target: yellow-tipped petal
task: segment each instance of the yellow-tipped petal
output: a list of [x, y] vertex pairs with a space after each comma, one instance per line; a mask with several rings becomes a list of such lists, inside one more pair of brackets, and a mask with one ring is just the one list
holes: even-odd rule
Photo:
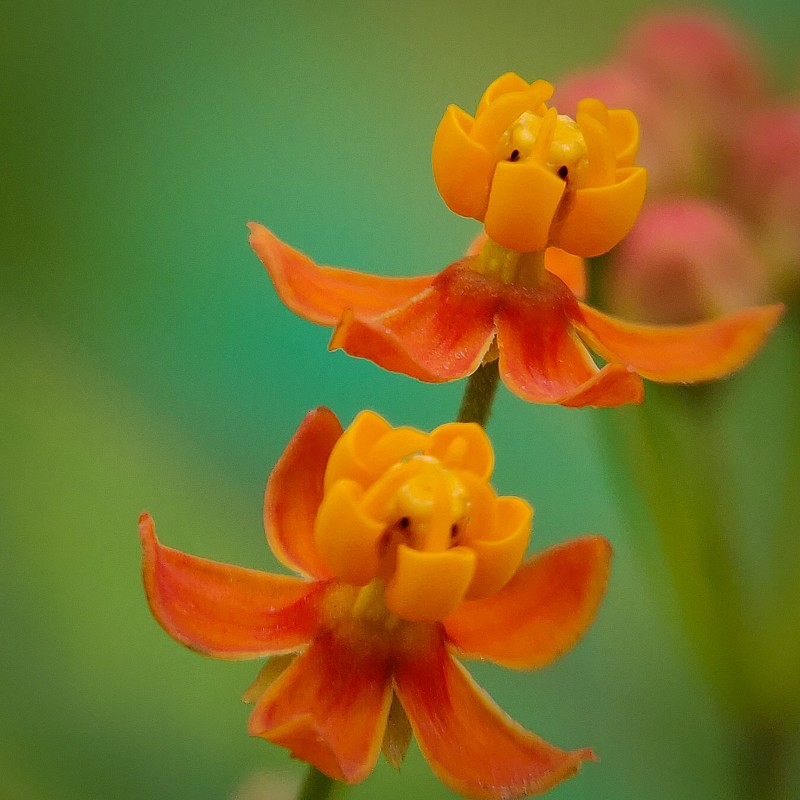
[[586, 258], [597, 256], [609, 251], [629, 232], [635, 222], [644, 199], [646, 188], [646, 170], [640, 166], [617, 170], [616, 182], [606, 186], [577, 189], [569, 198], [569, 204], [564, 215], [559, 217], [553, 226], [551, 234], [551, 244], [579, 256]]
[[328, 489], [322, 502], [316, 519], [314, 532], [317, 549], [324, 562], [338, 579], [354, 585], [365, 585], [376, 576], [380, 564], [379, 543], [385, 528], [384, 524], [369, 517], [364, 511], [362, 505], [363, 490], [355, 481], [341, 480]]
[[457, 547], [438, 553], [420, 552], [400, 543], [397, 549], [397, 561], [394, 575], [386, 589], [386, 604], [391, 611], [402, 619], [418, 621], [432, 621], [441, 619], [451, 614], [462, 600], [475, 572], [476, 554], [466, 547]]
[[440, 426], [431, 432], [426, 452], [440, 460], [445, 467], [468, 471], [484, 481], [491, 476], [494, 464], [494, 456], [491, 444], [484, 430], [475, 423], [448, 423]]
[[484, 221], [487, 234], [491, 239], [505, 247], [521, 252], [530, 252], [544, 250], [550, 237], [550, 228], [566, 187], [565, 182], [539, 164], [532, 161], [516, 162], [502, 162], [497, 165], [489, 202]]
[[469, 544], [477, 555], [477, 567], [467, 593], [467, 599], [486, 597], [501, 589], [513, 576], [518, 569], [527, 547], [530, 536], [533, 513], [532, 507], [522, 499], [514, 497], [501, 497], [496, 499], [495, 508], [496, 525], [493, 538], [471, 540]]
[[450, 209], [459, 215], [482, 219], [488, 200], [491, 181], [496, 159], [493, 153], [470, 136], [474, 121], [472, 117], [456, 106], [450, 104], [436, 131], [432, 153], [432, 165], [435, 182], [443, 199]]

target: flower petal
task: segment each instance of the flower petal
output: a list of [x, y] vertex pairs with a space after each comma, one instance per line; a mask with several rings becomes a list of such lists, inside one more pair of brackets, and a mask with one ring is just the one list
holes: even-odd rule
[[592, 622], [605, 591], [609, 572], [611, 549], [609, 543], [600, 536], [585, 536], [548, 549], [526, 562], [500, 591], [486, 598], [463, 602], [452, 615], [443, 621], [448, 638], [464, 656], [487, 659], [508, 667], [530, 669], [544, 666], [571, 648]]
[[423, 381], [438, 383], [458, 379], [472, 373], [480, 364], [494, 337], [493, 314], [498, 302], [495, 284], [465, 266], [466, 259], [450, 266], [435, 278], [431, 287], [401, 307], [380, 317], [368, 320], [347, 312], [334, 332], [329, 349], [341, 348], [351, 355], [369, 359], [384, 369], [405, 374]]
[[249, 222], [251, 247], [267, 269], [279, 296], [287, 307], [304, 319], [325, 326], [334, 326], [347, 307], [365, 315], [374, 316], [404, 303], [429, 285], [433, 276], [424, 276], [409, 278], [395, 278], [372, 275], [351, 270], [318, 265], [308, 257], [283, 242], [261, 224]]
[[294, 650], [308, 643], [316, 633], [318, 625], [317, 607], [326, 585], [320, 583], [309, 583], [297, 578], [270, 574], [191, 556], [158, 543], [152, 518], [146, 513], [140, 517], [139, 528], [143, 549], [143, 579], [149, 605], [155, 618], [173, 638], [194, 650], [213, 657], [228, 659], [245, 659]]
[[314, 539], [314, 524], [323, 497], [324, 474], [331, 451], [342, 434], [342, 427], [333, 412], [321, 406], [307, 414], [270, 475], [265, 492], [264, 521], [268, 543], [278, 559], [289, 568], [318, 579], [330, 578], [332, 574], [317, 551]]
[[484, 146], [474, 141], [469, 135], [475, 120], [456, 105], [449, 105], [437, 129], [433, 143], [432, 162], [435, 183], [442, 197], [449, 208], [460, 216], [482, 218], [488, 202], [491, 181], [496, 159]]
[[380, 565], [379, 543], [385, 529], [385, 524], [370, 517], [364, 510], [361, 501], [365, 490], [356, 482], [344, 478], [334, 483], [326, 493], [320, 507], [315, 526], [315, 541], [317, 550], [338, 579], [350, 584], [360, 586], [365, 585], [376, 576]]
[[639, 125], [636, 115], [628, 109], [608, 109], [608, 121], [609, 131], [618, 167], [630, 167], [634, 165], [639, 145]]
[[573, 254], [586, 258], [598, 256], [608, 251], [626, 235], [636, 220], [644, 198], [646, 187], [646, 170], [640, 167], [629, 167], [617, 170], [617, 181], [608, 185], [578, 189], [571, 194], [564, 205], [565, 213], [557, 217], [551, 231], [551, 244], [562, 248]]
[[307, 761], [334, 779], [351, 783], [362, 781], [373, 769], [381, 747], [392, 695], [390, 658], [387, 650], [371, 648], [367, 642], [352, 643], [326, 630], [273, 682], [254, 708], [248, 724], [249, 732], [289, 749], [294, 757]]
[[663, 382], [692, 382], [720, 378], [740, 368], [755, 354], [783, 312], [784, 306], [779, 304], [751, 308], [729, 314], [714, 321], [682, 326], [650, 326], [629, 323], [606, 315], [581, 303], [582, 320], [576, 319], [574, 323], [591, 347], [607, 360], [625, 364], [647, 379]]
[[586, 350], [571, 331], [568, 315], [574, 313], [571, 308], [575, 302], [564, 285], [553, 278], [547, 285], [537, 290], [515, 287], [508, 290], [496, 318], [501, 377], [511, 391], [527, 401], [575, 406], [594, 405], [608, 407], [630, 402], [640, 403], [643, 395], [641, 380], [632, 372], [617, 365], [609, 365], [599, 371]]
[[504, 247], [521, 252], [543, 251], [548, 243], [551, 225], [566, 188], [565, 182], [534, 160], [514, 162], [502, 161], [496, 167], [484, 221], [486, 231], [489, 237]]
[[395, 670], [395, 687], [424, 755], [439, 778], [456, 793], [482, 800], [505, 800], [542, 792], [578, 772], [582, 760], [595, 758], [590, 750], [563, 751], [524, 729], [503, 712], [475, 683], [466, 671], [452, 659], [441, 640], [433, 633], [428, 647], [411, 649], [398, 655]]
[[560, 278], [578, 299], [584, 299], [587, 291], [586, 266], [584, 259], [559, 248], [551, 246], [545, 252], [545, 268], [551, 273]]
[[[469, 538], [472, 519], [467, 525], [465, 543], [476, 553], [476, 569], [466, 597], [471, 599], [485, 597], [497, 592], [510, 580], [517, 570], [524, 555], [530, 538], [533, 510], [528, 503], [518, 497], [499, 497], [494, 502], [494, 528], [486, 538]], [[473, 499], [476, 494], [472, 486]]]
[[419, 621], [438, 620], [451, 614], [464, 597], [476, 570], [476, 554], [471, 548], [458, 546], [439, 552], [428, 552], [414, 549], [401, 542], [397, 547], [395, 571], [386, 588], [385, 599], [387, 607], [401, 619]]

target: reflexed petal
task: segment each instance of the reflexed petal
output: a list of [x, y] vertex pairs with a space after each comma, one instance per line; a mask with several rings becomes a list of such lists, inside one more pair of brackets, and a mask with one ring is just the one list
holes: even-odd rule
[[407, 714], [422, 751], [437, 776], [454, 791], [468, 797], [489, 800], [517, 798], [546, 791], [560, 781], [577, 773], [582, 760], [595, 758], [590, 750], [563, 751], [524, 729], [503, 712], [475, 683], [465, 670], [451, 658], [441, 641], [432, 635], [429, 647], [398, 655], [395, 672], [396, 692]]
[[494, 337], [493, 313], [497, 305], [497, 289], [491, 281], [458, 262], [449, 267], [436, 278], [430, 288], [403, 306], [376, 319], [366, 320], [352, 314], [345, 314], [330, 342], [330, 349], [341, 348], [351, 355], [369, 359], [384, 369], [405, 374], [426, 382], [443, 382], [457, 379], [472, 373], [480, 364]]
[[463, 598], [474, 574], [476, 566], [476, 555], [471, 549], [458, 546], [439, 552], [426, 552], [413, 549], [402, 543], [397, 547], [395, 572], [386, 589], [386, 606], [401, 619], [418, 621], [437, 620], [449, 615]]
[[484, 221], [486, 231], [489, 237], [504, 247], [521, 252], [544, 251], [550, 235], [550, 228], [566, 187], [566, 183], [536, 161], [514, 162], [502, 161], [497, 165]]
[[691, 382], [720, 378], [743, 366], [757, 351], [783, 312], [782, 304], [745, 309], [712, 321], [682, 326], [651, 326], [628, 323], [606, 315], [584, 304], [580, 304], [583, 320], [574, 323], [588, 343], [605, 359], [625, 364], [647, 379], [664, 382]]
[[268, 542], [276, 557], [288, 567], [318, 579], [331, 578], [331, 572], [321, 559], [314, 544], [314, 522], [323, 497], [324, 474], [329, 456], [335, 444], [342, 434], [342, 428], [336, 416], [327, 408], [321, 407], [308, 413], [278, 461], [269, 478], [265, 492], [264, 523]]
[[217, 658], [245, 659], [298, 649], [313, 639], [318, 627], [318, 604], [325, 589], [325, 584], [308, 582], [292, 577], [275, 575], [195, 557], [162, 545], [158, 542], [151, 517], [144, 513], [138, 522], [143, 549], [143, 578], [149, 605], [155, 618], [172, 637], [194, 650]]
[[551, 233], [551, 244], [562, 248], [573, 254], [587, 258], [600, 255], [608, 251], [626, 235], [636, 220], [644, 198], [646, 187], [646, 171], [640, 167], [630, 167], [617, 170], [617, 182], [604, 186], [579, 189], [572, 193], [565, 205], [566, 213], [555, 220]]
[[280, 298], [288, 308], [306, 320], [325, 326], [334, 326], [347, 307], [365, 315], [374, 316], [404, 303], [427, 287], [434, 276], [424, 276], [409, 278], [395, 278], [372, 275], [351, 270], [318, 265], [305, 255], [283, 242], [259, 223], [249, 223], [251, 246], [268, 271]]
[[545, 550], [523, 565], [512, 579], [498, 592], [483, 599], [463, 602], [443, 623], [449, 639], [465, 656], [487, 659], [508, 667], [530, 669], [546, 665], [572, 647], [593, 621], [606, 587], [610, 564], [611, 548], [606, 540], [598, 536], [586, 536]]
[[599, 371], [583, 346], [572, 333], [568, 317], [575, 301], [566, 288], [554, 280], [540, 290], [516, 288], [507, 292], [497, 319], [497, 344], [500, 355], [500, 374], [509, 389], [525, 400], [543, 403], [557, 403], [574, 406], [592, 405], [613, 406], [629, 402], [640, 402], [642, 398], [641, 380], [623, 367], [610, 365]]
[[494, 155], [482, 145], [474, 141], [469, 135], [474, 123], [473, 118], [455, 105], [449, 105], [437, 129], [433, 143], [432, 162], [435, 183], [444, 201], [453, 212], [468, 217], [482, 218], [488, 202], [491, 181], [496, 159]]
[[551, 273], [561, 279], [578, 299], [585, 299], [587, 287], [586, 270], [586, 264], [584, 259], [552, 245], [545, 250], [545, 268]]
[[362, 781], [372, 770], [380, 750], [392, 696], [390, 659], [387, 651], [371, 649], [368, 642], [350, 643], [327, 632], [318, 637], [272, 684], [253, 710], [248, 726], [249, 732], [289, 749], [294, 757], [307, 761], [334, 779], [351, 783]]

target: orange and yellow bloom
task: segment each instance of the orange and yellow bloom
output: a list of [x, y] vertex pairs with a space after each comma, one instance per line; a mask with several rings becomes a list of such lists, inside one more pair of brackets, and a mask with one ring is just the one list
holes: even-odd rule
[[555, 88], [543, 79], [529, 84], [515, 73], [507, 73], [491, 83], [481, 99], [474, 118], [453, 104], [448, 107], [435, 135], [432, 160], [435, 182], [448, 207], [456, 213], [483, 221], [487, 235], [502, 247], [521, 252], [543, 251], [549, 244], [585, 258], [607, 252], [630, 230], [641, 208], [646, 188], [646, 170], [634, 164], [638, 147], [638, 123], [633, 113], [625, 109], [608, 109], [599, 100], [587, 99], [580, 102], [575, 121], [546, 106]]
[[[497, 246], [490, 240], [436, 275], [411, 278], [388, 278], [318, 265], [259, 225], [251, 222], [251, 245], [268, 271], [283, 303], [305, 320], [335, 328], [329, 347], [368, 359], [383, 368], [436, 384], [469, 376], [486, 361], [498, 359], [500, 376], [511, 391], [527, 401], [575, 406], [611, 406], [641, 402], [644, 395], [642, 378], [660, 382], [693, 382], [720, 378], [739, 368], [757, 351], [783, 311], [780, 304], [746, 309], [709, 322], [682, 326], [655, 326], [629, 323], [602, 313], [583, 301], [584, 268], [580, 259], [554, 247], [542, 254], [522, 254]], [[598, 368], [588, 348], [608, 363]]]
[[272, 656], [244, 698], [255, 703], [248, 731], [280, 745], [336, 779], [355, 784], [370, 774], [381, 749], [395, 767], [402, 761], [412, 730], [433, 770], [451, 789], [474, 798], [515, 798], [539, 792], [576, 773], [582, 761], [594, 758], [590, 749], [563, 751], [522, 728], [502, 712], [477, 685], [453, 656], [485, 658], [512, 668], [540, 668], [570, 648], [592, 622], [606, 585], [611, 548], [601, 536], [585, 536], [546, 550], [520, 566], [530, 533], [533, 509], [518, 497], [498, 497], [488, 483], [493, 467], [493, 450], [480, 426], [453, 422], [426, 434], [410, 428], [393, 428], [373, 412], [362, 412], [345, 432], [331, 411], [321, 408], [309, 413], [268, 479], [264, 513], [267, 539], [277, 558], [303, 577], [274, 575], [194, 557], [159, 544], [150, 515], [140, 517], [145, 587], [152, 612], [170, 636], [201, 653], [230, 660]]
[[[444, 382], [466, 377], [485, 363], [497, 359], [500, 376], [511, 391], [528, 401], [576, 406], [610, 406], [642, 402], [644, 378], [661, 382], [694, 382], [720, 378], [742, 366], [756, 352], [782, 312], [781, 304], [746, 309], [703, 324], [662, 327], [632, 324], [602, 313], [584, 302], [584, 258], [603, 254], [620, 241], [635, 223], [645, 193], [646, 171], [635, 165], [639, 125], [630, 110], [606, 108], [599, 100], [581, 100], [575, 121], [546, 106], [554, 88], [546, 81], [527, 82], [510, 72], [496, 80], [483, 95], [474, 118], [453, 105], [448, 108], [436, 134], [433, 149], [434, 178], [445, 201], [457, 213], [484, 221], [485, 235], [466, 257], [433, 276], [386, 278], [317, 264], [273, 235], [264, 226], [251, 222], [250, 245], [264, 264], [282, 301], [304, 319], [334, 328], [330, 346], [423, 381]], [[607, 363], [599, 367], [589, 350]]]

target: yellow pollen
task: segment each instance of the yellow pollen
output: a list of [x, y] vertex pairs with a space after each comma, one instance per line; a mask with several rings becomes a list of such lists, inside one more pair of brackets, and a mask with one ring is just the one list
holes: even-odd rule
[[553, 107], [542, 116], [529, 111], [524, 112], [509, 128], [500, 141], [501, 158], [516, 161], [534, 160], [546, 167], [554, 173], [564, 178], [569, 177], [571, 183], [580, 179], [588, 164], [588, 148], [582, 132], [577, 123], [570, 117], [558, 114]]

